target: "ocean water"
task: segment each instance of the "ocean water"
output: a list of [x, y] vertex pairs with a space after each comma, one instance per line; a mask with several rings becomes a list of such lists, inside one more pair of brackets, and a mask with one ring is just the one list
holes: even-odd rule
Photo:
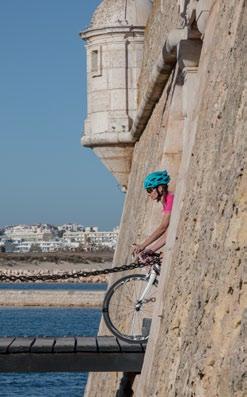
[[[99, 309], [71, 308], [33, 308], [0, 308], [0, 336], [96, 336], [98, 331], [101, 314]], [[69, 397], [83, 397], [87, 378], [87, 373], [23, 373], [19, 374], [13, 373], [6, 374], [0, 373], [0, 397]], [[60, 288], [58, 285], [52, 287]], [[64, 289], [64, 284], [60, 287]], [[105, 288], [105, 286], [99, 288]]]

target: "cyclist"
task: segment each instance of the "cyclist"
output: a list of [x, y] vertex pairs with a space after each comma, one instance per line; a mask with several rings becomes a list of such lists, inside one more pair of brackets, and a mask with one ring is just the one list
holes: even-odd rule
[[136, 244], [137, 243], [132, 244], [133, 252], [134, 255], [139, 255], [140, 259], [145, 258], [145, 256], [157, 251], [165, 245], [166, 241], [167, 234], [167, 230], [169, 225], [172, 208], [173, 204], [174, 196], [168, 189], [170, 178], [166, 170], [162, 171], [156, 171], [148, 174], [144, 181], [144, 187], [147, 193], [151, 199], [162, 204], [162, 219], [160, 224], [142, 243]]

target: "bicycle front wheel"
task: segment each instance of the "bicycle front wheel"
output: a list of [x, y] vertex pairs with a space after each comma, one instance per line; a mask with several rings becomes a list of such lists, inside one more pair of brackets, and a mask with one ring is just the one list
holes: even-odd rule
[[121, 278], [112, 285], [107, 292], [103, 304], [103, 314], [106, 325], [115, 336], [125, 341], [133, 343], [142, 343], [147, 341], [149, 332], [145, 326], [145, 322], [151, 321], [154, 305], [156, 301], [157, 288], [156, 287], [157, 283], [152, 285], [142, 301], [140, 301], [143, 292], [147, 286], [148, 281], [145, 275], [141, 274], [137, 274], [135, 275], [131, 275]]

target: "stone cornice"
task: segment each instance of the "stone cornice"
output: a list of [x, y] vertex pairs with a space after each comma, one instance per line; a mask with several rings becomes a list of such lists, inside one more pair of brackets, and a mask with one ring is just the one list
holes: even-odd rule
[[114, 33], [126, 34], [127, 33], [133, 33], [144, 34], [145, 26], [121, 26], [115, 27], [117, 26], [113, 26], [111, 27], [92, 29], [88, 29], [79, 33], [79, 35], [83, 40], [87, 40], [91, 37], [93, 37]]
[[107, 132], [94, 135], [89, 136], [87, 135], [83, 135], [81, 139], [81, 144], [85, 147], [87, 147], [106, 146], [124, 144], [129, 144], [134, 145], [135, 141], [136, 141], [132, 134], [130, 132], [120, 133], [114, 132], [116, 133]]

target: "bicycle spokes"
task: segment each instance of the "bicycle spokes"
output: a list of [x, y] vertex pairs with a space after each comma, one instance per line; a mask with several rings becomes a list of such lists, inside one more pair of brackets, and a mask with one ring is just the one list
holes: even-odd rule
[[157, 288], [143, 275], [130, 275], [120, 280], [113, 285], [108, 292], [105, 301], [103, 310], [106, 323], [115, 335], [120, 337], [125, 340], [132, 341], [143, 341], [147, 339], [147, 334], [143, 329], [144, 320], [151, 319], [156, 298]]

